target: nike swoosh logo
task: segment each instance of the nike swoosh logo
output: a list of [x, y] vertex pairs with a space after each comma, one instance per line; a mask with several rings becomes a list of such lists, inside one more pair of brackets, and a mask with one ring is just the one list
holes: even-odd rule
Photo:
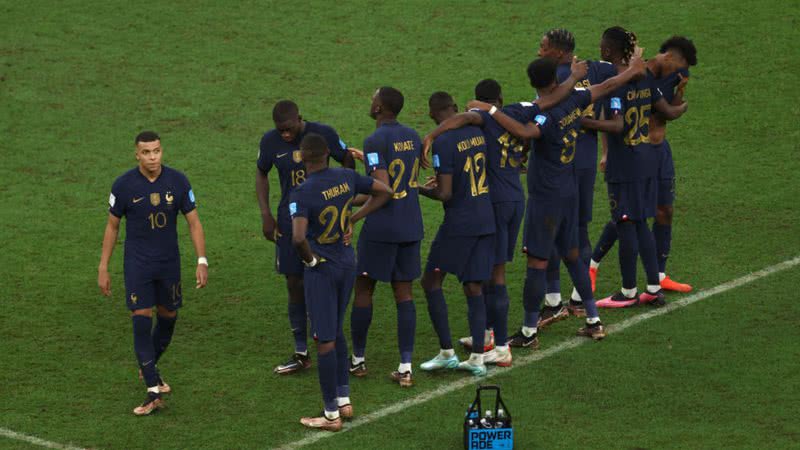
[[277, 158], [281, 158], [287, 155], [289, 153], [284, 153], [280, 154], [277, 154]]
[[143, 200], [144, 198], [145, 197], [141, 197], [137, 199], [135, 198], [133, 199], [133, 203], [137, 203]]

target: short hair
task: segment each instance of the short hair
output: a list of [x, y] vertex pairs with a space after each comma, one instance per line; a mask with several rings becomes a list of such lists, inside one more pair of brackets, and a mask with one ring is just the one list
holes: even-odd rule
[[395, 115], [399, 115], [404, 105], [404, 98], [402, 93], [398, 90], [392, 87], [385, 86], [378, 89], [378, 97], [382, 106], [383, 107], [391, 112]]
[[272, 111], [273, 121], [277, 123], [284, 122], [288, 120], [292, 119], [299, 114], [299, 109], [296, 103], [290, 100], [281, 100], [275, 104]]
[[624, 62], [629, 61], [635, 50], [637, 43], [637, 37], [634, 33], [619, 26], [614, 26], [605, 30], [601, 38], [605, 40], [611, 49], [621, 54]]
[[555, 28], [546, 32], [545, 35], [547, 38], [550, 45], [565, 52], [572, 52], [575, 48], [575, 38], [571, 32], [562, 28]]
[[548, 86], [555, 82], [556, 78], [556, 72], [558, 64], [557, 61], [551, 58], [539, 58], [528, 64], [527, 72], [531, 85], [535, 88], [543, 88]]
[[300, 143], [300, 150], [304, 153], [308, 155], [309, 159], [315, 160], [324, 157], [327, 152], [329, 151], [326, 139], [322, 135], [315, 133], [307, 133]]
[[674, 36], [663, 42], [659, 51], [661, 53], [665, 53], [670, 50], [676, 50], [687, 62], [691, 66], [695, 66], [697, 63], [696, 48], [693, 41], [683, 36]]
[[159, 135], [153, 131], [143, 131], [136, 135], [135, 140], [135, 145], [138, 145], [139, 142], [150, 142], [159, 141], [160, 139]]
[[483, 79], [475, 87], [475, 98], [480, 101], [491, 103], [500, 99], [501, 93], [501, 86], [495, 79]]
[[454, 99], [449, 93], [442, 91], [438, 91], [433, 93], [430, 97], [428, 102], [431, 112], [436, 112], [444, 110], [455, 105]]

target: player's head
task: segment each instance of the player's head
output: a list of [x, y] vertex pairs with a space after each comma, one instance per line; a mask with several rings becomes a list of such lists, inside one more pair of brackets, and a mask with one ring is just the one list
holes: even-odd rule
[[393, 118], [398, 116], [403, 108], [404, 102], [403, 94], [398, 90], [392, 87], [385, 86], [378, 89], [373, 96], [370, 111], [370, 117], [376, 119], [380, 116], [389, 118]]
[[483, 79], [475, 87], [475, 97], [477, 100], [492, 104], [499, 107], [502, 106], [503, 102], [501, 87], [497, 81], [493, 79]]
[[690, 66], [695, 66], [697, 62], [696, 48], [692, 40], [682, 36], [673, 36], [661, 44], [658, 55], [654, 58], [657, 62], [662, 74], [668, 74], [676, 71], [680, 69], [686, 69]]
[[601, 57], [605, 60], [614, 63], [627, 64], [634, 52], [637, 44], [637, 37], [634, 33], [619, 26], [614, 26], [605, 30], [602, 36], [600, 46]]
[[300, 143], [300, 148], [302, 161], [308, 166], [309, 162], [313, 165], [327, 165], [327, 162], [329, 151], [325, 138], [319, 134], [315, 133], [308, 133], [302, 140]]
[[281, 100], [274, 105], [272, 114], [275, 127], [284, 141], [289, 142], [294, 141], [301, 132], [303, 127], [302, 117], [299, 112], [297, 104], [290, 100]]
[[560, 62], [570, 57], [575, 47], [575, 40], [573, 34], [568, 30], [561, 28], [553, 29], [546, 32], [541, 39], [538, 54], [539, 57], [545, 57], [554, 59]]
[[527, 72], [531, 86], [538, 90], [554, 86], [556, 83], [556, 79], [557, 61], [551, 58], [543, 57], [535, 60], [530, 63], [527, 69]]
[[453, 98], [449, 93], [442, 91], [436, 91], [429, 98], [429, 115], [437, 125], [449, 117], [456, 114], [458, 110]]
[[153, 131], [141, 131], [135, 138], [135, 148], [136, 146], [135, 156], [141, 168], [149, 172], [157, 172], [161, 165], [162, 153], [162, 149], [159, 135]]

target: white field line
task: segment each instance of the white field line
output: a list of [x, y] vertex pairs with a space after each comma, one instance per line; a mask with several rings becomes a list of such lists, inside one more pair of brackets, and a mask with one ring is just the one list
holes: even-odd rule
[[49, 441], [25, 434], [20, 433], [4, 428], [0, 427], [0, 436], [29, 443], [35, 445], [52, 449], [67, 450], [87, 450], [81, 448]]
[[[316, 442], [373, 422], [380, 419], [438, 398], [457, 390], [477, 384], [487, 379], [533, 363], [592, 341], [581, 337], [574, 337], [541, 351], [534, 352], [529, 355], [514, 359], [513, 367], [490, 369], [489, 373], [483, 378], [466, 377], [457, 381], [451, 382], [429, 391], [362, 416], [349, 423], [345, 423], [344, 427], [340, 433], [334, 433], [322, 431], [311, 431], [302, 439], [285, 444], [278, 450], [288, 450], [300, 448]], [[607, 328], [608, 334], [621, 332], [628, 328], [648, 320], [687, 306], [707, 298], [739, 287], [775, 273], [791, 268], [800, 264], [799, 256], [749, 274], [667, 304], [667, 306], [634, 316], [612, 325]]]

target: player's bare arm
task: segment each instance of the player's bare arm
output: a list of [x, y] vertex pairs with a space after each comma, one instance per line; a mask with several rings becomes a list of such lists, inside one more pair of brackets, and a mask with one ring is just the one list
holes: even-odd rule
[[[430, 133], [423, 139], [422, 155], [423, 155], [422, 161], [428, 164], [428, 156], [434, 139], [448, 131], [461, 128], [468, 125], [473, 125], [478, 126], [483, 125], [483, 119], [481, 115], [473, 111], [466, 112], [457, 114], [444, 120]], [[423, 168], [429, 168], [429, 165], [424, 165]]]
[[98, 285], [103, 295], [107, 297], [111, 295], [111, 282], [108, 270], [108, 265], [116, 243], [121, 219], [110, 213], [109, 213], [107, 223], [104, 234], [101, 257], [98, 269]]
[[435, 181], [434, 183], [429, 182], [419, 187], [419, 193], [429, 198], [443, 202], [449, 201], [452, 196], [452, 174], [437, 174]]
[[601, 99], [643, 73], [646, 68], [645, 62], [641, 58], [642, 48], [637, 48], [636, 52], [632, 58], [626, 70], [619, 74], [606, 80], [600, 84], [592, 85], [587, 88], [592, 95], [591, 101], [593, 104], [596, 100]]
[[196, 288], [202, 288], [207, 285], [208, 277], [208, 263], [206, 257], [206, 253], [204, 231], [200, 221], [198, 211], [195, 209], [185, 215], [189, 230], [190, 235], [198, 260], [196, 271]]
[[279, 235], [276, 221], [271, 212], [269, 200], [269, 180], [268, 175], [257, 169], [256, 180], [256, 192], [262, 219], [262, 232], [265, 238], [274, 242]]
[[608, 133], [613, 133], [617, 134], [622, 132], [624, 127], [623, 119], [621, 115], [616, 115], [611, 119], [596, 119], [585, 117], [581, 118], [581, 126], [585, 128]]
[[315, 260], [319, 261], [319, 256], [314, 255], [306, 236], [308, 225], [308, 219], [305, 217], [294, 217], [292, 220], [292, 243], [304, 263], [311, 264]]
[[351, 226], [358, 222], [369, 214], [379, 209], [383, 206], [390, 200], [393, 193], [392, 189], [386, 183], [374, 178], [371, 190], [371, 195], [367, 196], [367, 200], [351, 217], [350, 222]]
[[578, 61], [577, 57], [573, 57], [570, 69], [571, 71], [570, 76], [561, 83], [550, 93], [534, 100], [534, 101], [542, 111], [552, 108], [570, 95], [575, 87], [576, 83], [585, 77], [588, 71], [588, 63], [585, 61]]
[[492, 114], [491, 109], [493, 105], [475, 100], [469, 103], [470, 108], [477, 108], [489, 112], [498, 123], [510, 133], [522, 139], [538, 139], [541, 135], [541, 131], [537, 123], [531, 122], [523, 124], [505, 114], [501, 110], [497, 109]]
[[684, 101], [680, 105], [676, 106], [669, 103], [662, 96], [655, 104], [655, 110], [663, 116], [667, 120], [674, 120], [680, 117], [685, 113], [688, 108], [688, 104]]

